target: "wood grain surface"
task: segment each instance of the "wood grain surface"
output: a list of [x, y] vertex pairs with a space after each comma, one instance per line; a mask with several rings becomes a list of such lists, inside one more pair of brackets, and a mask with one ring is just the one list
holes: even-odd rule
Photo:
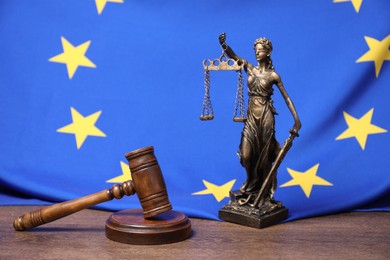
[[113, 212], [90, 210], [84, 210], [70, 216], [28, 231], [15, 231], [12, 226], [13, 219], [27, 212], [40, 208], [35, 206], [9, 206], [0, 208], [0, 259], [174, 259], [322, 259], [390, 259], [390, 213], [381, 212], [371, 213], [347, 213], [307, 219], [281, 224], [263, 229], [257, 229], [229, 223], [191, 218], [192, 228], [192, 238], [177, 243], [161, 245], [132, 245], [115, 242], [105, 238], [105, 222]]

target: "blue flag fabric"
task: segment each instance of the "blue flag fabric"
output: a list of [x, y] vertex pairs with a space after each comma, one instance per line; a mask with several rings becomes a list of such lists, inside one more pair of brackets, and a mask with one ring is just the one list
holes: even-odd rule
[[[133, 1], [129, 0], [47, 1], [4, 0], [0, 4], [0, 83], [1, 87], [0, 118], [1, 148], [0, 167], [0, 205], [47, 204], [76, 198], [103, 190], [131, 178], [124, 153], [149, 145], [153, 146], [166, 182], [171, 203], [175, 209], [194, 217], [218, 219], [218, 210], [229, 201], [229, 191], [240, 187], [247, 177], [236, 156], [243, 124], [232, 122], [237, 84], [237, 72], [210, 72], [210, 92], [216, 119], [205, 122], [199, 121], [204, 93], [203, 59], [216, 59], [222, 54], [217, 36], [226, 31], [227, 42], [239, 56], [255, 64], [253, 41], [260, 37], [268, 37], [273, 43], [272, 59], [275, 69], [281, 76], [285, 87], [295, 105], [303, 125], [300, 134], [278, 170], [278, 188], [275, 195], [289, 210], [289, 220], [355, 209], [368, 210], [390, 210], [389, 192], [390, 108], [390, 50], [390, 2], [385, 0], [267, 1]], [[275, 118], [277, 140], [282, 144], [293, 124], [293, 119], [279, 91], [275, 86], [274, 103], [279, 115]], [[117, 210], [140, 207], [136, 198], [124, 198], [98, 205], [100, 209]]]

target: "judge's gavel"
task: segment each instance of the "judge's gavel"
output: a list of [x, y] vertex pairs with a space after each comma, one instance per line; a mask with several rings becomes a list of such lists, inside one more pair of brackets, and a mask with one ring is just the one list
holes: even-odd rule
[[15, 219], [13, 223], [15, 230], [20, 231], [39, 226], [43, 224], [51, 222], [79, 211], [93, 206], [100, 203], [115, 199], [121, 199], [124, 195], [129, 196], [136, 193], [143, 209], [144, 218], [147, 219], [168, 211], [173, 208], [169, 202], [165, 184], [160, 167], [154, 154], [154, 148], [150, 146], [145, 148], [140, 149], [130, 152], [125, 155], [129, 163], [132, 179], [121, 184], [123, 185], [115, 184], [111, 189], [107, 189], [100, 192], [77, 199], [45, 207], [41, 209], [26, 214]]

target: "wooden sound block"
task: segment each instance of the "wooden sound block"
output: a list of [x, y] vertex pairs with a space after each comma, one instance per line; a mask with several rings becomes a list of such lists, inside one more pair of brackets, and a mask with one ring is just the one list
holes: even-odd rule
[[106, 227], [105, 229], [106, 237], [114, 241], [130, 244], [148, 245], [163, 244], [178, 242], [186, 239], [191, 236], [191, 223], [187, 216], [181, 213], [172, 210], [158, 215], [152, 218], [144, 219], [143, 209], [132, 209], [113, 213], [106, 222]]

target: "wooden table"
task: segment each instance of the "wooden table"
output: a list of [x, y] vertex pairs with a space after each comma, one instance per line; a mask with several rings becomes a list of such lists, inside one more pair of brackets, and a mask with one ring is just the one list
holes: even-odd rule
[[34, 206], [9, 206], [0, 208], [0, 259], [130, 259], [276, 259], [390, 259], [390, 213], [381, 212], [371, 213], [347, 213], [307, 219], [281, 224], [264, 229], [256, 229], [229, 223], [198, 219], [191, 219], [192, 225], [192, 238], [178, 243], [153, 246], [123, 244], [109, 240], [105, 236], [105, 221], [113, 213], [104, 211], [90, 210], [85, 210], [56, 221], [28, 231], [20, 232], [14, 231], [12, 223], [15, 218], [27, 212], [41, 208]]

